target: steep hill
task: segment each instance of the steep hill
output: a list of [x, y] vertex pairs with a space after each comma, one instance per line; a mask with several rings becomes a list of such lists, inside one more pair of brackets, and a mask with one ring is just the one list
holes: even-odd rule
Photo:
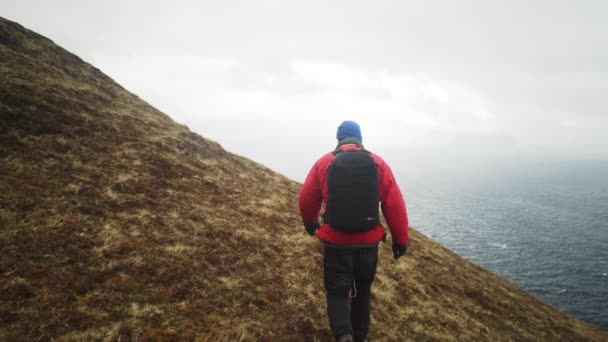
[[[95, 68], [41, 36], [0, 17], [0, 341], [91, 340], [199, 339], [205, 341], [330, 341], [321, 276], [321, 244], [305, 234], [297, 212], [297, 197], [300, 185], [256, 163], [223, 150], [219, 144], [204, 139], [130, 93]], [[488, 271], [473, 265], [414, 230], [411, 254], [398, 262], [391, 260], [389, 245], [382, 245], [379, 272], [375, 286], [372, 337], [385, 341], [462, 340], [608, 340], [608, 334], [559, 311]]]

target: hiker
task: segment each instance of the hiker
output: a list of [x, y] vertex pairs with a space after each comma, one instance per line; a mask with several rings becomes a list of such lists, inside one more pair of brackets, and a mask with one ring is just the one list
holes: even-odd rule
[[[393, 256], [396, 260], [407, 253], [408, 247], [408, 219], [404, 199], [389, 166], [379, 156], [364, 149], [359, 125], [352, 121], [345, 121], [338, 127], [337, 135], [338, 144], [336, 150], [325, 155], [316, 162], [309, 173], [300, 192], [299, 202], [300, 210], [306, 231], [312, 236], [316, 235], [324, 244], [324, 257], [323, 264], [328, 314], [331, 331], [337, 341], [364, 341], [368, 335], [371, 309], [371, 286], [375, 276], [378, 256], [378, 244], [385, 239], [386, 232], [379, 221], [379, 205], [391, 231]], [[322, 225], [318, 222], [322, 204], [324, 208]]]

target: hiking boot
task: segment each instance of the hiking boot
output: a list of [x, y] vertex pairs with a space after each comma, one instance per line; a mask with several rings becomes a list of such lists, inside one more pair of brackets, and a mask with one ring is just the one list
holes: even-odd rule
[[339, 342], [354, 342], [352, 335], [348, 334], [347, 335], [343, 335], [337, 338], [336, 341]]

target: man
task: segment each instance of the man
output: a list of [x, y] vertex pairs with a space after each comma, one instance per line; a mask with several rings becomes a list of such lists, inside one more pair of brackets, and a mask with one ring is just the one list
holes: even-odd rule
[[[312, 236], [316, 235], [324, 244], [324, 283], [326, 291], [328, 315], [332, 333], [337, 341], [365, 341], [369, 331], [371, 304], [371, 286], [375, 276], [378, 256], [378, 245], [385, 237], [385, 231], [379, 221], [379, 203], [392, 235], [393, 247], [393, 255], [396, 260], [407, 253], [408, 245], [408, 219], [404, 199], [389, 166], [378, 156], [363, 149], [360, 126], [352, 121], [344, 121], [338, 128], [337, 133], [338, 145], [335, 151], [325, 155], [315, 163], [307, 177], [301, 191], [299, 199], [300, 212], [307, 232]], [[322, 204], [324, 204], [323, 225], [318, 222]]]

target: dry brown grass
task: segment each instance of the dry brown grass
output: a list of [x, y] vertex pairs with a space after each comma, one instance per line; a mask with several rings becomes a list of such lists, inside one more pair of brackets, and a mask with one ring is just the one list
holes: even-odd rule
[[[218, 145], [195, 134], [131, 94], [96, 69], [42, 37], [0, 17], [0, 309], [0, 340], [51, 340], [80, 341], [85, 340], [330, 341], [321, 276], [321, 245], [304, 233], [296, 206], [300, 185], [253, 162], [227, 152]], [[390, 258], [390, 248], [383, 244], [375, 292], [372, 331], [375, 340], [518, 341], [608, 341], [607, 333], [564, 314], [495, 275], [468, 262], [414, 231], [410, 256], [397, 263]]]

